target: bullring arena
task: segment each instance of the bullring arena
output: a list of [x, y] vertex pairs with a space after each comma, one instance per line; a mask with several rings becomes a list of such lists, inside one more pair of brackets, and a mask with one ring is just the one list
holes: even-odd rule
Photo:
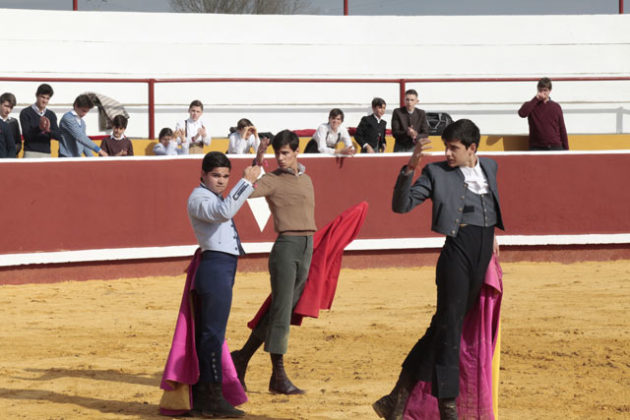
[[[428, 102], [450, 112], [455, 117], [482, 121], [481, 154], [499, 162], [498, 182], [506, 231], [498, 231], [504, 287], [501, 320], [498, 419], [624, 419], [630, 417], [630, 221], [629, 217], [630, 141], [626, 91], [629, 81], [626, 17], [554, 17], [555, 23], [582, 27], [568, 46], [557, 41], [543, 45], [547, 53], [566, 58], [548, 63], [550, 76], [568, 79], [553, 85], [560, 95], [564, 85], [571, 152], [528, 152], [523, 131], [512, 127], [510, 117], [517, 121], [514, 90], [528, 94], [540, 70], [531, 61], [510, 62], [502, 45], [479, 43], [481, 75], [447, 71], [443, 60], [418, 75], [384, 67], [346, 66], [333, 75], [315, 66], [301, 74], [297, 67], [260, 69], [263, 76], [388, 78], [378, 83], [313, 84], [301, 84], [302, 100], [286, 105], [293, 87], [247, 81], [243, 97], [231, 98], [230, 81], [214, 89], [206, 79], [196, 91], [194, 82], [166, 86], [146, 103], [144, 85], [161, 77], [194, 78], [208, 75], [170, 68], [159, 70], [146, 66], [161, 47], [167, 54], [182, 46], [165, 42], [158, 25], [145, 30], [156, 37], [105, 40], [94, 34], [94, 58], [128, 42], [129, 73], [117, 77], [151, 77], [150, 82], [102, 82], [115, 73], [108, 62], [69, 70], [57, 61], [19, 63], [2, 74], [3, 90], [18, 90], [20, 106], [27, 106], [38, 82], [55, 83], [58, 114], [67, 110], [72, 97], [86, 88], [85, 74], [93, 76], [99, 89], [131, 103], [129, 132], [140, 155], [132, 158], [2, 159], [0, 165], [2, 233], [0, 241], [0, 419], [159, 419], [160, 381], [171, 342], [185, 277], [183, 272], [196, 247], [184, 206], [189, 192], [198, 184], [200, 156], [150, 157], [156, 127], [167, 125], [194, 94], [211, 105], [205, 115], [222, 123], [205, 151], [226, 149], [225, 127], [247, 111], [248, 96], [278, 89], [278, 96], [255, 100], [251, 112], [272, 131], [282, 128], [302, 129], [338, 100], [346, 102], [350, 119], [364, 113], [364, 104], [381, 89], [392, 109], [399, 104], [399, 77], [428, 77], [432, 82], [410, 81], [405, 86], [429, 93]], [[293, 329], [286, 361], [288, 374], [307, 394], [287, 397], [267, 393], [270, 363], [263, 351], [254, 356], [248, 372], [249, 402], [242, 406], [249, 419], [377, 419], [370, 404], [392, 388], [405, 355], [427, 326], [435, 305], [434, 267], [443, 239], [430, 230], [431, 208], [426, 204], [403, 216], [390, 211], [394, 180], [409, 155], [388, 153], [377, 156], [357, 155], [350, 158], [299, 155], [316, 187], [316, 222], [320, 228], [350, 206], [366, 201], [370, 207], [358, 238], [345, 251], [333, 308]], [[234, 219], [248, 254], [240, 259], [226, 341], [232, 349], [242, 346], [250, 331], [244, 326], [270, 291], [266, 263], [275, 234], [265, 206], [250, 201]], [[35, 43], [22, 28], [27, 19], [60, 19], [59, 30], [50, 41], [67, 58], [77, 46], [65, 28], [105, 25], [96, 13], [2, 11], [18, 34], [0, 45], [16, 50], [15, 41]], [[343, 55], [352, 43], [366, 38], [368, 19], [355, 18], [338, 49], [316, 31], [301, 28], [304, 38], [294, 41], [299, 47]], [[221, 42], [199, 41], [219, 59], [210, 76], [250, 76], [243, 67], [223, 68], [231, 56], [248, 50], [245, 34], [226, 53]], [[289, 58], [298, 48], [277, 34], [259, 34], [278, 42], [254, 53]], [[435, 74], [452, 74], [454, 78], [506, 78], [503, 82], [476, 81], [444, 83], [444, 103], [430, 97], [431, 88], [442, 85]], [[457, 17], [462, 33], [443, 41], [461, 53], [466, 27], [491, 26]], [[507, 38], [519, 36], [508, 27], [532, 24], [526, 18], [495, 20], [480, 17], [501, 27]], [[203, 22], [220, 25], [217, 17], [162, 15], [154, 21]], [[594, 48], [619, 57], [621, 64], [580, 59]], [[233, 157], [233, 184], [252, 156]], [[497, 88], [483, 104], [472, 101], [486, 85]], [[432, 137], [435, 152], [426, 162], [442, 159], [440, 137]], [[590, 102], [578, 96], [596, 89], [601, 96]], [[390, 28], [403, 27], [397, 17], [383, 19]], [[527, 45], [509, 45], [515, 55], [527, 52]], [[136, 22], [132, 13], [119, 13], [122, 22]], [[309, 18], [318, 23], [335, 23], [337, 18]], [[98, 127], [94, 113], [88, 116], [88, 127]], [[286, 17], [276, 17], [282, 24], [299, 25]], [[401, 52], [418, 45], [400, 45]], [[503, 64], [492, 73], [499, 56]], [[459, 93], [466, 98], [447, 102]]]

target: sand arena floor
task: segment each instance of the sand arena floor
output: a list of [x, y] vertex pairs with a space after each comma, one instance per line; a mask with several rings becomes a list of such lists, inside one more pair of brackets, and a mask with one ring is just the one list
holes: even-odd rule
[[[184, 280], [183, 276], [171, 277], [0, 286], [0, 419], [157, 419], [160, 375], [169, 349]], [[503, 265], [505, 290], [502, 317], [500, 412], [501, 419], [583, 419], [630, 418], [630, 261], [566, 264], [548, 263], [512, 263]], [[253, 358], [247, 378], [250, 401], [242, 406], [250, 419], [376, 419], [370, 404], [393, 386], [404, 355], [423, 332], [434, 309], [433, 268], [343, 270], [333, 310], [322, 314], [319, 320], [307, 319], [301, 328], [293, 328], [286, 363], [290, 377], [308, 393], [295, 397], [273, 396], [266, 391], [271, 368], [267, 355], [261, 352]], [[233, 307], [227, 334], [231, 348], [241, 346], [248, 334], [245, 323], [269, 291], [267, 273], [246, 273], [237, 275]]]

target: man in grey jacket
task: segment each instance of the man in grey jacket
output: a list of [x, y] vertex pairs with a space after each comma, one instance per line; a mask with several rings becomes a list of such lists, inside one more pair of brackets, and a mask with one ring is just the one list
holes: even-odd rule
[[190, 221], [202, 252], [201, 260], [194, 281], [194, 289], [197, 297], [196, 316], [196, 346], [200, 373], [199, 382], [193, 387], [195, 410], [200, 411], [203, 417], [241, 417], [246, 413], [235, 408], [223, 398], [222, 389], [221, 352], [232, 299], [232, 288], [236, 271], [238, 256], [244, 254], [237, 231], [232, 219], [254, 190], [253, 185], [261, 171], [259, 166], [246, 167], [242, 177], [224, 199], [223, 194], [227, 188], [231, 169], [231, 161], [221, 152], [209, 152], [203, 159], [201, 173], [201, 184], [193, 190], [188, 200], [187, 208]]
[[457, 419], [457, 409], [455, 399], [459, 393], [459, 361], [460, 343], [464, 316], [472, 307], [477, 300], [492, 253], [498, 253], [498, 246], [494, 237], [495, 226], [503, 229], [496, 178], [497, 162], [476, 155], [480, 137], [479, 129], [471, 120], [461, 119], [447, 127], [442, 136], [445, 146], [446, 160], [425, 165], [420, 176], [412, 186], [414, 170], [418, 167], [426, 149], [430, 149], [430, 140], [422, 139], [417, 144], [408, 163], [399, 174], [395, 187], [392, 203], [393, 210], [398, 213], [406, 213], [427, 199], [432, 199], [432, 230], [447, 236], [436, 267], [437, 308], [425, 335], [416, 343], [405, 360], [397, 383], [392, 392], [375, 402], [373, 407], [379, 416], [390, 419], [402, 419], [408, 396], [418, 381], [432, 382], [432, 394], [437, 397], [441, 419]]

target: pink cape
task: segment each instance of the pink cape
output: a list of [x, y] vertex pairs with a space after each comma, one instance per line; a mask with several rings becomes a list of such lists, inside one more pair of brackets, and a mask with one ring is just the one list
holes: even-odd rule
[[[307, 281], [302, 294], [292, 315], [291, 324], [296, 325], [301, 325], [303, 317], [307, 316], [314, 318], [318, 317], [320, 309], [330, 309], [335, 295], [344, 248], [357, 237], [367, 214], [368, 202], [362, 202], [343, 212], [327, 225], [315, 233], [313, 239], [313, 253]], [[267, 311], [271, 302], [271, 294], [264, 302], [252, 320], [247, 323], [248, 327], [253, 329]]]
[[[458, 411], [458, 417], [462, 419], [479, 419], [490, 420], [494, 419], [492, 387], [492, 360], [497, 338], [499, 323], [500, 307], [502, 295], [502, 271], [497, 258], [494, 254], [488, 267], [478, 303], [465, 317], [463, 327], [460, 355], [460, 393], [456, 400]], [[436, 398], [431, 395], [431, 382], [419, 382], [413, 390], [408, 400], [404, 415], [404, 420], [440, 419]]]
[[[193, 406], [191, 386], [197, 383], [199, 378], [199, 366], [195, 343], [194, 313], [192, 303], [192, 297], [191, 293], [194, 287], [194, 280], [201, 258], [201, 250], [197, 249], [187, 269], [187, 275], [174, 334], [172, 344], [163, 374], [160, 387], [167, 392], [175, 391], [180, 384], [187, 384], [189, 407]], [[235, 406], [247, 402], [247, 397], [238, 379], [227, 344], [223, 342], [222, 359], [223, 393], [226, 400]], [[166, 415], [181, 415], [187, 413], [190, 409], [184, 407], [180, 408], [164, 407], [160, 405], [160, 413]]]

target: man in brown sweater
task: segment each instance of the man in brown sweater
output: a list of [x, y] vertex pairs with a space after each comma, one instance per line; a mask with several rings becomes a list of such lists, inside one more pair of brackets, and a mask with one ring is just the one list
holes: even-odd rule
[[[255, 189], [249, 198], [265, 196], [273, 216], [274, 227], [278, 235], [269, 257], [269, 267], [272, 299], [269, 309], [256, 326], [242, 349], [231, 353], [240, 381], [246, 390], [244, 379], [249, 360], [264, 342], [264, 350], [270, 353], [273, 368], [269, 386], [269, 392], [280, 394], [301, 394], [305, 392], [297, 387], [288, 379], [283, 366], [283, 356], [287, 351], [291, 316], [294, 308], [302, 294], [310, 266], [313, 248], [313, 235], [316, 230], [314, 214], [314, 189], [310, 177], [304, 173], [305, 169], [297, 160], [299, 139], [296, 134], [286, 129], [275, 135], [272, 144], [279, 169], [262, 176], [255, 185]], [[268, 141], [261, 141], [258, 160], [268, 145]]]

